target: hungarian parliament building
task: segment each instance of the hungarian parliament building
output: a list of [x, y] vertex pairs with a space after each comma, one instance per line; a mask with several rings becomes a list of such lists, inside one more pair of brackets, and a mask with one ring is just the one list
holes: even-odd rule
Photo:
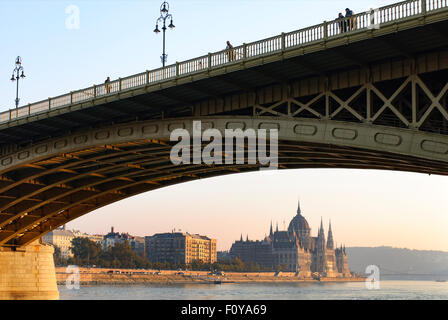
[[317, 273], [321, 276], [326, 277], [350, 277], [351, 275], [348, 265], [345, 247], [335, 248], [330, 221], [327, 239], [326, 239], [322, 221], [316, 238], [311, 236], [311, 229], [307, 221], [302, 215], [299, 202], [297, 214], [291, 221], [287, 231], [279, 231], [277, 226], [275, 233], [271, 222], [270, 234], [263, 240], [255, 241], [243, 240], [242, 235], [239, 241], [234, 242], [230, 250], [231, 257], [237, 257], [246, 263], [250, 262], [258, 264], [265, 269], [278, 270], [278, 266], [283, 266], [282, 271], [291, 272], [296, 272], [297, 276], [305, 278], [311, 277]]

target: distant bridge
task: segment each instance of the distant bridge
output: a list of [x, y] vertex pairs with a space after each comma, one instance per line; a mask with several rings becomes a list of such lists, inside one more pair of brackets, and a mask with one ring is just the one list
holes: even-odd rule
[[196, 164], [176, 166], [170, 162], [170, 133], [177, 128], [191, 129], [192, 120], [201, 120], [204, 126], [222, 131], [229, 128], [279, 129], [279, 168], [350, 168], [395, 170], [444, 175], [448, 175], [448, 0], [414, 0], [402, 2], [360, 14], [348, 19], [329, 21], [311, 27], [236, 47], [231, 51], [221, 51], [159, 69], [112, 81], [109, 87], [102, 84], [24, 106], [0, 114], [0, 246], [24, 247], [52, 230], [95, 209], [146, 191], [197, 179], [226, 174], [258, 170], [261, 164], [215, 165]]

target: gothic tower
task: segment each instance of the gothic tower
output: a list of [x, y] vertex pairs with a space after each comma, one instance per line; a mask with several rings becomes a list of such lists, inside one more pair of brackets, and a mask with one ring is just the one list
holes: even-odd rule
[[347, 256], [345, 251], [345, 247], [341, 246], [335, 250], [336, 262], [337, 266], [337, 270], [342, 277], [350, 277], [351, 273], [348, 266], [348, 261]]
[[321, 219], [321, 224], [318, 233], [317, 242], [316, 247], [317, 251], [324, 252], [325, 248], [326, 248], [325, 235], [324, 231], [322, 217]]
[[331, 222], [330, 220], [329, 227], [327, 243], [327, 249], [332, 250], [334, 250], [334, 242], [332, 232], [331, 226]]
[[326, 264], [327, 276], [330, 277], [336, 277], [338, 272], [336, 254], [335, 256], [334, 243], [333, 237], [332, 233], [331, 222], [330, 220], [326, 249]]
[[314, 258], [314, 265], [312, 269], [315, 272], [317, 272], [321, 274], [325, 274], [327, 270], [326, 269], [326, 246], [325, 237], [322, 218], [321, 220], [321, 225], [318, 232], [318, 236], [316, 239], [316, 244]]

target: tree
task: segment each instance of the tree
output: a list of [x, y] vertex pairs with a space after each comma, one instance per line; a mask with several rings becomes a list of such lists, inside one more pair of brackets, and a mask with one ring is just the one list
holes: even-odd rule
[[282, 264], [284, 265], [277, 265], [276, 270], [278, 272], [286, 271], [288, 268], [286, 264]]
[[101, 261], [108, 261], [111, 266], [118, 268], [147, 268], [151, 265], [147, 260], [139, 255], [133, 251], [127, 240], [126, 242], [122, 243], [116, 243], [115, 246], [111, 247], [105, 252], [101, 256]]
[[74, 256], [72, 261], [76, 264], [83, 265], [97, 264], [99, 258], [102, 253], [102, 249], [100, 245], [94, 242], [87, 238], [81, 237], [77, 237], [72, 240], [72, 245], [70, 248]]
[[239, 257], [235, 257], [235, 261], [234, 259], [235, 265], [235, 271], [245, 271], [246, 267], [245, 264]]
[[67, 262], [62, 256], [61, 254], [61, 250], [58, 246], [54, 245], [54, 255], [53, 253], [54, 262], [56, 266], [63, 265]]

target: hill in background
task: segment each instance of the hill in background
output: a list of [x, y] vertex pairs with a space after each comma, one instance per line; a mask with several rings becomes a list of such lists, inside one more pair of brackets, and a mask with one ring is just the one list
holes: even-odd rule
[[400, 274], [419, 275], [448, 275], [448, 252], [438, 251], [433, 251], [413, 250], [400, 248], [384, 247], [354, 247], [346, 248], [348, 259], [349, 268], [354, 272], [361, 273], [365, 273], [367, 266], [372, 265], [378, 266], [382, 275], [396, 275]]

